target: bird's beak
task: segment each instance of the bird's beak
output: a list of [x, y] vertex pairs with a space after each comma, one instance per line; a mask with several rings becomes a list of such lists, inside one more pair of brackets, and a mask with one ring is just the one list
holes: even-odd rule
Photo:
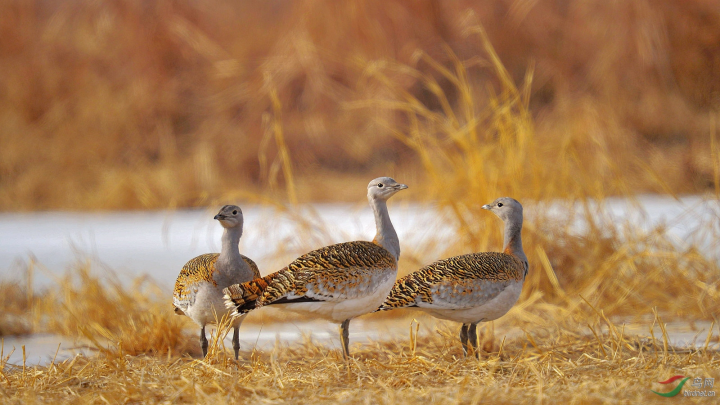
[[404, 184], [399, 184], [395, 186], [397, 190], [403, 190], [408, 188], [408, 186]]
[[216, 220], [220, 220], [225, 219], [225, 216], [221, 214], [217, 214], [214, 218]]
[[492, 207], [488, 204], [484, 205], [480, 208], [487, 210], [490, 210], [491, 208]]

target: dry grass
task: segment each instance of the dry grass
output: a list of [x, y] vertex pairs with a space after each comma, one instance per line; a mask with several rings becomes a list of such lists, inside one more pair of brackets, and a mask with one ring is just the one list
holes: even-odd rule
[[[720, 378], [717, 330], [712, 326], [700, 337], [698, 349], [676, 348], [669, 343], [663, 318], [649, 308], [637, 309], [644, 319], [639, 323], [646, 338], [631, 333], [577, 296], [555, 305], [543, 301], [538, 292], [513, 309], [505, 318], [480, 331], [483, 350], [480, 361], [463, 358], [457, 335], [458, 324], [441, 325], [436, 332], [418, 337], [411, 332], [407, 340], [385, 341], [353, 346], [353, 360], [344, 365], [339, 352], [313, 343], [281, 344], [271, 349], [241, 353], [243, 359], [237, 364], [219, 340], [211, 338], [210, 356], [204, 360], [193, 359], [175, 343], [178, 338], [188, 340], [173, 326], [175, 317], [165, 301], [152, 302], [148, 294], [134, 294], [117, 287], [106, 288], [104, 293], [96, 293], [97, 281], [81, 268], [77, 274], [87, 286], [79, 286], [66, 279], [58, 290], [72, 302], [63, 301], [49, 323], [59, 333], [73, 329], [98, 350], [96, 357], [81, 356], [43, 366], [8, 365], [0, 359], [0, 394], [7, 403], [56, 402], [65, 403], [186, 403], [191, 402], [214, 403], [242, 402], [297, 403], [412, 403], [422, 399], [448, 403], [505, 403], [563, 401], [575, 403], [643, 403], [666, 400], [651, 393], [649, 389], [663, 390], [656, 382], [676, 374]], [[58, 304], [53, 296], [38, 297], [39, 309], [47, 303]], [[510, 325], [523, 333], [493, 334], [493, 329], [506, 330]], [[403, 316], [395, 318], [401, 328], [415, 325]], [[148, 305], [143, 308], [126, 298], [131, 294]], [[73, 312], [82, 309], [86, 316], [79, 320]], [[107, 325], [108, 314], [114, 317], [113, 325]]]
[[36, 315], [35, 320], [36, 330], [74, 337], [89, 339], [97, 346], [106, 341], [112, 342], [121, 347], [123, 352], [130, 355], [163, 353], [187, 351], [188, 340], [183, 336], [183, 321], [167, 309], [172, 309], [163, 291], [143, 278], [136, 279], [130, 286], [122, 286], [120, 281], [112, 278], [100, 279], [92, 274], [88, 263], [79, 266], [58, 282], [58, 288], [51, 288], [37, 300], [34, 308]]
[[[712, 187], [718, 155], [709, 147], [717, 127], [720, 57], [715, 46], [720, 40], [718, 9], [714, 0], [611, 2], [599, 0], [579, 2], [460, 1], [456, 2], [376, 0], [357, 5], [315, 0], [296, 2], [159, 1], [150, 4], [122, 1], [11, 1], [0, 3], [0, 144], [0, 210], [65, 209], [117, 209], [202, 206], [213, 200], [258, 193], [290, 200], [346, 200], [352, 198], [346, 187], [330, 195], [317, 186], [327, 180], [338, 184], [383, 173], [413, 180], [415, 190], [428, 179], [419, 169], [426, 163], [404, 139], [415, 124], [377, 103], [361, 110], [350, 106], [370, 100], [399, 105], [413, 98], [415, 106], [446, 117], [432, 124], [471, 130], [478, 159], [506, 150], [486, 143], [485, 110], [497, 104], [488, 88], [505, 88], [507, 78], [520, 84], [532, 65], [534, 80], [524, 88], [526, 113], [533, 116], [536, 146], [528, 150], [544, 171], [532, 175], [546, 180], [559, 173], [576, 181], [556, 182], [545, 194], [575, 195], [579, 183], [601, 189], [607, 194], [622, 194], [625, 188], [656, 192], [699, 192]], [[472, 30], [482, 24], [507, 69], [504, 77], [495, 76], [486, 45]], [[626, 181], [622, 189], [614, 182], [620, 172]], [[296, 184], [295, 191], [284, 195], [284, 185]], [[459, 59], [465, 66], [461, 77], [457, 67]], [[567, 159], [585, 163], [568, 166]], [[528, 182], [514, 183], [525, 190]]]
[[245, 402], [388, 403], [413, 403], [419, 400], [453, 403], [486, 402], [500, 403], [572, 401], [576, 403], [605, 403], [621, 401], [635, 403], [665, 400], [650, 393], [649, 388], [659, 389], [655, 382], [675, 374], [717, 376], [720, 358], [715, 351], [666, 351], [662, 344], [625, 336], [607, 334], [597, 338], [577, 335], [575, 330], [557, 330], [542, 337], [544, 331], [537, 331], [533, 337], [506, 340], [502, 353], [491, 353], [481, 360], [462, 359], [456, 340], [446, 334], [439, 334], [422, 342], [414, 354], [406, 342], [378, 343], [357, 351], [347, 367], [333, 354], [328, 355], [323, 349], [310, 345], [276, 349], [269, 353], [256, 354], [237, 365], [223, 354], [204, 361], [173, 357], [131, 357], [118, 352], [99, 355], [97, 359], [77, 358], [44, 368], [12, 367], [1, 392], [13, 401], [64, 401], [76, 403], [124, 402], [197, 402], [208, 403]]
[[3, 310], [0, 313], [0, 336], [9, 335], [23, 335], [31, 332], [32, 328], [27, 319], [27, 317], [32, 307], [32, 298], [28, 296], [27, 289], [18, 282], [10, 282], [4, 280], [0, 282], [0, 308]]

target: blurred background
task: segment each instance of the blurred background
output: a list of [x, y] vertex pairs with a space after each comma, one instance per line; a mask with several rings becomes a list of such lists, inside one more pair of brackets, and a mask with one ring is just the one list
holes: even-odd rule
[[720, 108], [720, 0], [558, 1], [508, 0], [443, 2], [438, 0], [338, 2], [328, 0], [284, 1], [161, 0], [157, 1], [0, 1], [0, 211], [174, 208], [204, 206], [224, 199], [294, 201], [359, 201], [357, 186], [378, 175], [391, 175], [413, 186], [408, 194], [417, 198], [470, 193], [482, 205], [500, 193], [536, 199], [652, 193], [700, 193], [718, 189], [717, 127]]

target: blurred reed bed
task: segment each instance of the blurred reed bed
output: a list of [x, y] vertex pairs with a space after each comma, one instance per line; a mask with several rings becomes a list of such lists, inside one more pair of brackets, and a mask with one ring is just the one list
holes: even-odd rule
[[[160, 350], [165, 354], [169, 352], [186, 353], [190, 350], [187, 339], [183, 336], [184, 324], [179, 316], [173, 316], [172, 308], [164, 291], [144, 276], [123, 284], [111, 271], [102, 271], [103, 276], [98, 275], [98, 269], [92, 269], [89, 260], [77, 264], [62, 277], [56, 278], [51, 286], [35, 291], [27, 286], [32, 284], [17, 282], [4, 282], [0, 286], [3, 296], [0, 335], [39, 333], [57, 334], [80, 339], [101, 352], [110, 344], [130, 355], [155, 354]], [[22, 325], [22, 329], [12, 329], [13, 325]], [[34, 270], [29, 268], [28, 275]]]
[[[718, 9], [714, 0], [610, 2], [601, 1], [561, 2], [395, 0], [340, 4], [327, 0], [249, 2], [165, 0], [155, 2], [27, 1], [0, 3], [0, 144], [0, 209], [124, 209], [202, 206], [228, 195], [309, 201], [354, 199], [349, 183], [383, 173], [408, 178], [416, 185], [435, 180], [421, 169], [428, 163], [403, 139], [410, 136], [408, 116], [380, 106], [362, 109], [346, 107], [369, 99], [402, 104], [413, 98], [417, 106], [438, 114], [456, 113], [432, 124], [470, 129], [469, 138], [482, 145], [492, 131], [478, 114], [493, 103], [508, 106], [505, 80], [523, 84], [525, 120], [533, 119], [533, 154], [525, 157], [537, 172], [518, 174], [514, 186], [532, 194], [571, 197], [581, 190], [611, 195], [632, 191], [671, 193], [704, 192], [717, 183], [717, 121], [720, 74]], [[483, 39], [470, 31], [481, 24], [505, 67], [505, 76], [494, 75]], [[503, 152], [525, 136], [508, 135], [502, 143], [477, 151], [476, 159]], [[556, 175], [568, 180], [531, 192], [539, 181]], [[456, 77], [458, 60], [484, 68], [464, 68], [465, 77]], [[332, 193], [320, 186], [331, 182], [337, 186]], [[288, 183], [295, 185], [291, 195], [284, 194]], [[495, 126], [527, 125], [498, 121]], [[533, 81], [524, 81], [530, 65]], [[506, 89], [493, 95], [487, 87]], [[458, 177], [453, 183], [477, 179]]]
[[3, 309], [0, 313], [0, 336], [11, 335], [23, 335], [32, 332], [32, 325], [28, 318], [31, 318], [32, 298], [28, 299], [27, 289], [18, 282], [13, 282], [5, 280], [0, 281], [0, 309]]

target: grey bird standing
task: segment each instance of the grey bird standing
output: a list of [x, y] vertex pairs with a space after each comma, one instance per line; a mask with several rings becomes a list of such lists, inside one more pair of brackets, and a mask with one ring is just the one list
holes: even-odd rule
[[[250, 258], [240, 254], [238, 244], [243, 232], [243, 217], [241, 209], [234, 205], [225, 205], [214, 218], [220, 222], [224, 229], [221, 253], [204, 254], [194, 258], [185, 264], [176, 280], [173, 297], [173, 302], [176, 314], [188, 316], [201, 327], [200, 340], [204, 358], [207, 354], [208, 343], [205, 333], [205, 324], [211, 324], [228, 312], [224, 304], [222, 289], [230, 285], [252, 280], [261, 276], [257, 266]], [[232, 324], [233, 328], [233, 347], [236, 361], [239, 356], [239, 327], [245, 317], [235, 317]]]
[[224, 290], [227, 306], [238, 316], [265, 305], [283, 305], [285, 309], [312, 315], [341, 324], [341, 336], [344, 359], [349, 357], [349, 323], [352, 318], [374, 311], [383, 301], [392, 287], [397, 274], [397, 264], [400, 254], [399, 240], [389, 216], [386, 201], [396, 193], [408, 187], [388, 177], [380, 177], [371, 181], [368, 186], [368, 200], [374, 212], [377, 232], [373, 242], [360, 241], [341, 243], [317, 249], [301, 256], [280, 271], [244, 284], [232, 285]]
[[523, 217], [522, 205], [518, 201], [504, 196], [481, 208], [491, 211], [504, 221], [504, 245], [503, 252], [474, 253], [453, 257], [435, 262], [416, 271], [398, 280], [379, 310], [389, 310], [398, 308], [415, 307], [441, 319], [456, 321], [462, 323], [460, 338], [465, 356], [468, 352], [468, 341], [478, 357], [478, 346], [476, 328], [478, 323], [498, 319], [509, 311], [519, 298], [528, 269], [528, 262], [523, 250], [521, 236]]

